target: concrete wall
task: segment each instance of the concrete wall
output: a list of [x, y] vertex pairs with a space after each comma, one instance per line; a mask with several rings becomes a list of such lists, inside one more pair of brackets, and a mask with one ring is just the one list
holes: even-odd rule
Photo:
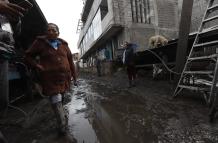
[[113, 11], [114, 21], [117, 25], [118, 24], [124, 25], [124, 19], [125, 19], [123, 15], [124, 15], [123, 6], [124, 0], [113, 0], [112, 7], [113, 5]]
[[168, 39], [173, 39], [178, 38], [179, 16], [178, 5], [178, 1], [176, 0], [150, 0], [150, 12], [151, 22], [150, 24], [140, 23], [136, 23], [131, 19], [133, 19], [131, 11], [131, 5], [130, 0], [122, 1], [124, 0], [119, 0], [119, 7], [120, 17], [124, 17], [124, 19], [120, 19], [124, 26], [124, 30], [122, 31], [118, 37], [118, 43], [120, 44], [124, 41], [128, 41], [136, 43], [139, 45], [138, 51], [143, 51], [148, 48], [148, 42], [150, 37], [154, 35], [159, 35], [159, 34], [164, 36]]
[[198, 29], [202, 20], [204, 14], [207, 7], [208, 0], [194, 0], [192, 15], [192, 21], [190, 29], [190, 32], [194, 32], [198, 31]]
[[156, 25], [160, 28], [176, 29], [177, 31], [178, 25], [178, 4], [176, 0], [154, 0], [156, 9], [155, 9], [157, 12], [158, 25]]
[[[192, 14], [192, 18], [191, 18], [192, 20], [190, 29], [190, 33], [198, 31], [198, 29], [202, 20], [204, 14], [207, 7], [208, 1], [210, 0], [194, 0]], [[182, 8], [182, 4], [183, 0], [178, 0], [179, 17], [180, 18]], [[180, 19], [179, 20], [180, 22]]]
[[[150, 37], [154, 35], [155, 35], [156, 31], [156, 29], [157, 27], [153, 25], [146, 25], [138, 24], [134, 24], [134, 25], [131, 29], [130, 36], [131, 34], [131, 40], [133, 43], [137, 43], [139, 46], [139, 48], [137, 48], [137, 51], [143, 51], [147, 49], [148, 49], [148, 42]], [[135, 26], [136, 25], [138, 26]]]
[[[133, 23], [131, 14], [127, 12], [131, 12], [131, 8], [130, 3], [128, 0], [124, 1], [122, 0], [118, 0], [121, 8], [119, 10], [124, 12], [120, 12], [121, 17], [125, 17], [125, 20], [121, 19], [122, 22], [123, 20], [123, 24], [125, 27], [123, 33], [120, 34], [118, 40], [119, 38], [120, 43], [125, 40], [134, 42], [139, 44], [140, 48], [137, 50], [141, 51], [145, 50], [148, 46], [148, 40], [151, 36], [159, 34], [164, 36], [168, 39], [174, 39], [178, 38], [178, 34], [182, 5], [183, 0], [154, 0], [150, 1], [152, 17], [151, 24], [147, 24]], [[209, 0], [194, 0], [192, 15], [192, 21], [190, 29], [190, 32], [196, 32], [198, 29], [202, 20], [205, 11]], [[217, 4], [218, 2], [215, 1]]]

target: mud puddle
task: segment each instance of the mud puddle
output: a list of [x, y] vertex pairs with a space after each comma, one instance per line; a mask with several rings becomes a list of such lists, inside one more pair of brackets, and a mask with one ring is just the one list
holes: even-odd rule
[[112, 88], [105, 85], [102, 85], [98, 83], [92, 83], [92, 85], [83, 79], [79, 81], [80, 84], [78, 88], [74, 88], [72, 99], [66, 106], [69, 111], [69, 129], [79, 143], [135, 143], [152, 142], [157, 140], [156, 136], [152, 132], [149, 123], [149, 119], [144, 118], [145, 114], [144, 109], [145, 103], [136, 97], [132, 97], [126, 93], [122, 91], [110, 89]]
[[124, 89], [93, 80], [88, 80], [80, 80], [80, 86], [74, 89], [72, 100], [67, 106], [69, 109], [69, 124], [71, 132], [78, 141], [78, 143], [177, 143], [199, 143], [197, 142], [206, 143], [210, 143], [217, 142], [218, 124], [209, 124], [203, 110], [206, 107], [202, 106], [189, 104], [189, 102], [181, 104], [176, 104], [175, 102], [171, 102], [164, 98], [158, 98], [154, 95], [163, 96], [157, 91], [148, 92], [151, 90], [144, 91], [145, 96], [144, 100], [141, 96], [138, 96], [129, 89]]

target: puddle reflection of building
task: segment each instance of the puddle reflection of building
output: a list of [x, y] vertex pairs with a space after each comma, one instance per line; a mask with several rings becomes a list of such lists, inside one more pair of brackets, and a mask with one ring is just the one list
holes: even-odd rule
[[94, 99], [93, 103], [91, 103], [95, 114], [94, 114], [92, 122], [92, 126], [95, 131], [96, 134], [100, 143], [134, 143], [135, 141], [135, 139], [131, 138], [125, 132], [125, 130], [123, 126], [119, 123], [118, 119], [111, 114], [110, 113], [114, 111], [107, 111], [101, 104], [103, 103], [97, 102]]

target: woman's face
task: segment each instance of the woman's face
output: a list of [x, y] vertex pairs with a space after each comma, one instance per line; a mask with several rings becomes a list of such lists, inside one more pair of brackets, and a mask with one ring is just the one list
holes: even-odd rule
[[47, 38], [50, 39], [55, 39], [59, 36], [59, 32], [57, 27], [54, 25], [48, 25], [47, 32]]

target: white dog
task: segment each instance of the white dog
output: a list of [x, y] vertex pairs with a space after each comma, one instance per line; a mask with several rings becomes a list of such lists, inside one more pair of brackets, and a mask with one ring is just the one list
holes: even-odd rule
[[163, 46], [167, 44], [168, 42], [168, 40], [164, 37], [160, 35], [156, 35], [149, 38], [149, 47], [153, 48], [157, 48], [159, 46]]

